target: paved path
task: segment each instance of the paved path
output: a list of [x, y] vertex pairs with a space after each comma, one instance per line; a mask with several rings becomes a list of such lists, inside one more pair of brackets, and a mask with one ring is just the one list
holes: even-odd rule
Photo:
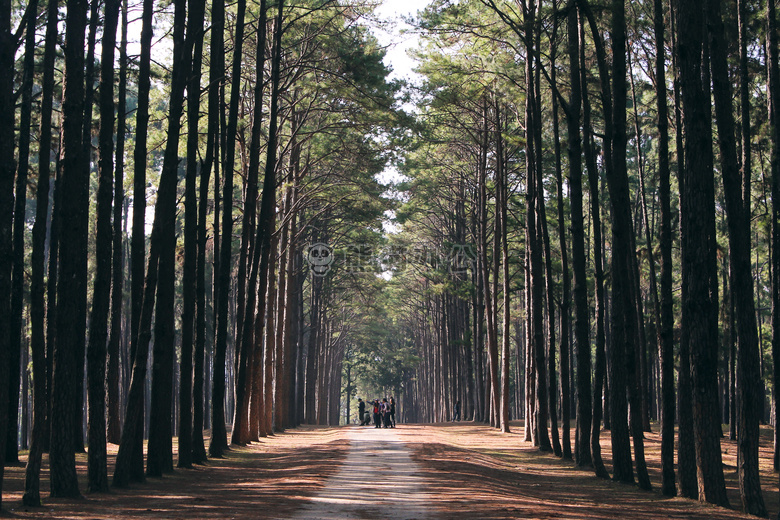
[[357, 519], [418, 520], [427, 518], [428, 495], [424, 491], [425, 485], [420, 466], [410, 458], [411, 452], [394, 429], [381, 429], [357, 426], [349, 429], [350, 448], [343, 464], [336, 473], [325, 482], [325, 487], [293, 518], [309, 520], [326, 520]]

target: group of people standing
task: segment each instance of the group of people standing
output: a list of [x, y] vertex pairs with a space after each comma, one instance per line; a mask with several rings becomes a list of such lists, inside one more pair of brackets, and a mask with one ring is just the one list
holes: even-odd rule
[[388, 398], [383, 398], [382, 400], [376, 399], [369, 401], [371, 411], [366, 410], [366, 402], [358, 397], [359, 421], [360, 426], [370, 425], [372, 417], [375, 428], [395, 428], [395, 401], [393, 397]]

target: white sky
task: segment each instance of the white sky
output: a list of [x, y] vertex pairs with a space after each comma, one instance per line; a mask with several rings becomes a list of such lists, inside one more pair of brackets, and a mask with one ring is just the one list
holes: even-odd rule
[[[407, 50], [417, 47], [418, 37], [402, 19], [415, 14], [426, 7], [431, 0], [385, 0], [375, 11], [376, 16], [386, 24], [383, 28], [375, 27], [371, 29], [382, 45], [387, 46], [387, 51], [384, 61], [386, 65], [392, 69], [391, 78], [405, 79], [415, 84], [419, 80], [419, 76], [413, 70], [416, 64], [414, 60], [408, 55]], [[381, 183], [398, 182], [404, 178], [391, 163], [376, 177]], [[401, 228], [393, 220], [395, 216], [393, 211], [387, 210], [383, 224], [384, 233], [393, 234], [400, 232]], [[383, 277], [389, 278], [392, 273], [383, 273]]]
[[412, 29], [409, 25], [403, 22], [403, 18], [416, 14], [418, 10], [422, 10], [429, 4], [431, 0], [386, 0], [374, 11], [380, 19], [389, 22], [387, 27], [391, 33], [375, 27], [373, 31], [381, 44], [388, 46], [384, 63], [393, 69], [392, 78], [408, 79], [415, 80], [415, 75], [412, 70], [415, 66], [414, 61], [408, 56], [407, 51], [417, 46], [417, 35], [410, 31], [402, 34], [403, 29]]

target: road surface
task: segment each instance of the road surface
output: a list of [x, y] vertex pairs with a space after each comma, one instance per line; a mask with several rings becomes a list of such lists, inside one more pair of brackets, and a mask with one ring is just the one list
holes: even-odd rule
[[323, 489], [312, 498], [293, 518], [303, 520], [382, 519], [393, 520], [419, 520], [428, 518], [427, 505], [430, 501], [420, 467], [410, 456], [411, 452], [394, 429], [355, 426], [348, 431], [350, 446], [344, 462], [334, 475], [327, 479]]

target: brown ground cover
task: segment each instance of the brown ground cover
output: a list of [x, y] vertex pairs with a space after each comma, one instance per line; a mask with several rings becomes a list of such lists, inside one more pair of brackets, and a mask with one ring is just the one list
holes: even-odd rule
[[[423, 425], [407, 430], [401, 430], [404, 439], [414, 448], [416, 460], [421, 463], [431, 484], [432, 504], [440, 518], [475, 518], [508, 519], [512, 518], [611, 519], [626, 517], [633, 519], [717, 519], [754, 518], [729, 509], [714, 507], [688, 499], [663, 497], [660, 493], [660, 435], [656, 424], [652, 433], [647, 433], [645, 445], [650, 476], [655, 489], [651, 492], [640, 491], [637, 487], [597, 478], [590, 469], [581, 469], [550, 454], [542, 454], [528, 442], [523, 441], [522, 423], [515, 422], [509, 435], [487, 426], [468, 423], [450, 423], [442, 425]], [[772, 519], [778, 513], [778, 476], [771, 470], [772, 452], [771, 428], [762, 426], [761, 461], [764, 496]], [[723, 438], [722, 446], [729, 496], [733, 509], [741, 509], [736, 471], [736, 443]], [[608, 471], [611, 463], [609, 432], [603, 432], [601, 438], [602, 451]]]
[[[339, 430], [313, 427], [300, 427], [262, 440], [245, 447], [235, 447], [222, 459], [209, 459], [208, 465], [179, 470], [162, 478], [149, 478], [144, 484], [136, 484], [126, 489], [112, 489], [110, 494], [88, 494], [77, 500], [48, 498], [49, 480], [46, 456], [41, 477], [41, 492], [44, 508], [32, 508], [21, 505], [24, 480], [24, 467], [6, 468], [3, 499], [5, 512], [16, 518], [98, 519], [186, 519], [241, 518], [265, 519], [289, 517], [307, 496], [315, 494], [328, 476], [335, 472], [349, 447]], [[77, 454], [77, 461], [82, 493], [86, 488], [86, 454]], [[109, 477], [112, 473], [117, 445], [109, 445]]]
[[[411, 447], [425, 479], [432, 518], [493, 519], [537, 518], [582, 519], [610, 519], [628, 517], [636, 520], [674, 518], [723, 520], [747, 517], [737, 511], [703, 505], [688, 499], [662, 497], [658, 490], [660, 482], [660, 438], [657, 431], [647, 434], [646, 447], [653, 492], [644, 492], [633, 486], [596, 478], [590, 470], [581, 469], [550, 454], [543, 454], [522, 439], [522, 424], [513, 423], [513, 432], [505, 435], [487, 426], [463, 422], [433, 425], [400, 425], [396, 432]], [[106, 519], [288, 518], [323, 486], [328, 476], [333, 475], [348, 451], [345, 428], [301, 427], [230, 451], [225, 459], [211, 459], [207, 465], [188, 470], [177, 470], [174, 474], [106, 494], [92, 494], [78, 500], [48, 499], [48, 475], [45, 457], [41, 483], [44, 508], [22, 507], [24, 467], [6, 468], [3, 497], [6, 514], [15, 518]], [[762, 481], [771, 518], [780, 508], [776, 475], [771, 472], [771, 429], [765, 426], [762, 430]], [[736, 444], [724, 438], [722, 446], [732, 507], [740, 508], [736, 476]], [[86, 454], [77, 456], [82, 491], [85, 487]], [[602, 450], [609, 470], [609, 432], [602, 434]], [[110, 446], [110, 475], [117, 446]]]

